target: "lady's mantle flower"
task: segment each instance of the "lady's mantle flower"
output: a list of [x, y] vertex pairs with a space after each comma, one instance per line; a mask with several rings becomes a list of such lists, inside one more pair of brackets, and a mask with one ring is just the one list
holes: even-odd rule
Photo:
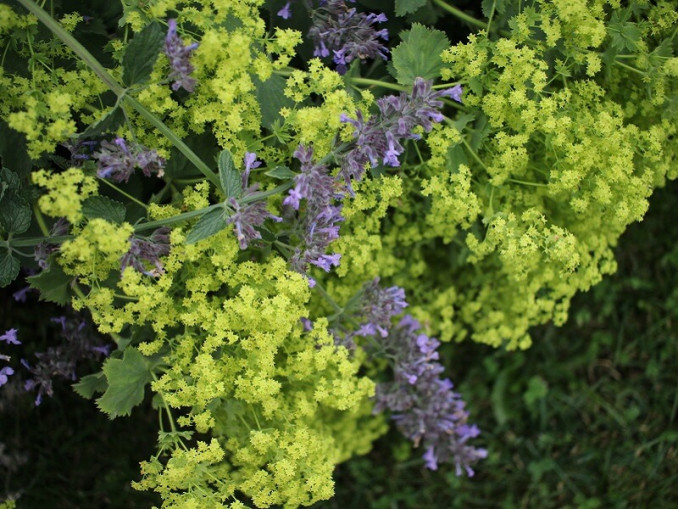
[[183, 42], [177, 33], [177, 21], [171, 18], [168, 22], [168, 31], [165, 40], [165, 53], [169, 60], [171, 69], [169, 79], [175, 81], [170, 87], [175, 91], [182, 87], [188, 92], [193, 92], [196, 84], [196, 80], [188, 75], [195, 70], [189, 60], [192, 52], [198, 47], [198, 43], [193, 43], [187, 46], [183, 46]]
[[368, 14], [357, 12], [356, 8], [348, 8], [344, 0], [327, 0], [314, 12], [312, 21], [313, 25], [309, 31], [309, 36], [315, 43], [314, 55], [320, 57], [332, 56], [337, 68], [337, 72], [344, 74], [349, 63], [357, 58], [362, 60], [380, 57], [386, 61], [388, 50], [379, 40], [388, 40], [388, 33], [386, 29], [377, 30], [373, 25], [387, 21], [385, 14]]
[[470, 465], [487, 456], [487, 450], [467, 445], [469, 440], [480, 434], [478, 427], [467, 423], [469, 415], [459, 394], [453, 391], [453, 383], [448, 379], [438, 378], [445, 368], [437, 362], [439, 341], [420, 332], [421, 325], [410, 316], [405, 316], [382, 342], [384, 349], [389, 357], [395, 359], [393, 368], [394, 378], [393, 382], [379, 383], [376, 390], [374, 412], [390, 411], [398, 429], [418, 446], [421, 442], [425, 449], [423, 456], [427, 469], [436, 470], [439, 463], [453, 462], [458, 476], [464, 471], [471, 477], [474, 473]]
[[152, 173], [156, 173], [158, 177], [162, 177], [164, 174], [163, 168], [165, 160], [157, 154], [156, 150], [149, 150], [143, 147], [135, 147], [132, 151], [123, 138], [116, 138], [113, 143], [102, 140], [100, 150], [94, 153], [93, 156], [98, 159], [98, 168], [97, 175], [101, 178], [109, 178], [117, 182], [127, 182], [130, 176], [133, 174], [136, 167], [140, 168], [146, 177], [150, 177]]
[[405, 149], [401, 142], [408, 139], [419, 139], [419, 135], [415, 133], [415, 128], [420, 127], [429, 133], [433, 122], [440, 122], [444, 118], [440, 111], [444, 103], [439, 99], [446, 96], [460, 101], [461, 89], [459, 85], [447, 90], [433, 91], [431, 82], [419, 77], [415, 80], [411, 95], [403, 92], [399, 95], [389, 95], [378, 99], [379, 114], [372, 115], [366, 122], [360, 110], [356, 111], [355, 120], [342, 113], [341, 121], [353, 125], [355, 141], [343, 157], [341, 172], [348, 186], [351, 177], [360, 180], [367, 166], [375, 167], [379, 164], [395, 167], [400, 165], [399, 157]]

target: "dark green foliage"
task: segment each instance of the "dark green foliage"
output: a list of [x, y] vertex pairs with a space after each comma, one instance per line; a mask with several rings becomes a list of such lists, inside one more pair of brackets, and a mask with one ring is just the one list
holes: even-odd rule
[[127, 86], [143, 83], [149, 78], [162, 46], [165, 35], [160, 27], [159, 23], [151, 23], [135, 36], [129, 44], [126, 49], [123, 61], [123, 83]]
[[678, 242], [678, 225], [670, 220], [678, 203], [676, 183], [655, 194], [646, 221], [633, 225], [621, 240], [617, 253], [619, 272], [573, 302], [572, 318], [563, 328], [544, 327], [535, 332], [541, 338], [526, 352], [502, 352], [469, 342], [444, 347], [451, 379], [464, 381], [458, 388], [469, 404], [472, 419], [483, 430], [478, 445], [488, 448], [489, 458], [477, 465], [475, 478], [457, 478], [450, 467], [433, 473], [423, 468], [422, 451], [409, 448], [394, 431], [378, 442], [370, 455], [352, 460], [338, 469], [336, 498], [321, 507], [352, 508], [534, 507], [539, 508], [674, 507], [678, 502], [678, 350]]

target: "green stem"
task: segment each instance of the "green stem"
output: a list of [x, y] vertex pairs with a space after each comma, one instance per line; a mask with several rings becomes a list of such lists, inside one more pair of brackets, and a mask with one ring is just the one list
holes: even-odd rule
[[645, 76], [646, 74], [645, 72], [619, 61], [615, 59], [614, 62], [616, 64], [631, 71], [639, 74]]
[[140, 206], [145, 210], [147, 210], [148, 206], [131, 195], [116, 186], [104, 178], [99, 178], [99, 181], [103, 182], [110, 187], [133, 202]]
[[380, 87], [400, 91], [409, 91], [411, 87], [408, 87], [401, 85], [384, 81], [365, 78], [351, 77], [352, 78], [347, 78], [351, 83], [359, 85], [377, 86]]
[[18, 0], [27, 10], [33, 14], [56, 36], [60, 39], [80, 57], [85, 63], [118, 97], [125, 93], [124, 89], [91, 54], [87, 49], [83, 46], [55, 20], [32, 0]]
[[273, 195], [281, 193], [289, 189], [294, 185], [294, 181], [289, 181], [276, 187], [272, 189], [267, 191], [257, 192], [243, 198], [239, 201], [243, 204], [254, 202]]
[[165, 124], [156, 116], [148, 110], [140, 103], [130, 96], [125, 96], [123, 100], [131, 106], [152, 125], [168, 138], [173, 145], [202, 173], [218, 188], [220, 188], [220, 182], [217, 176], [179, 137]]
[[446, 11], [458, 18], [470, 24], [479, 28], [486, 28], [487, 25], [482, 21], [475, 18], [465, 13], [459, 9], [448, 4], [442, 0], [433, 0], [433, 2]]
[[46, 225], [44, 218], [37, 204], [34, 204], [33, 209], [35, 218], [41, 231], [45, 236], [49, 236], [49, 230]]
[[163, 219], [139, 224], [134, 227], [135, 232], [141, 232], [176, 223], [188, 220], [196, 217], [201, 216], [207, 212], [216, 208], [223, 207], [223, 204], [219, 203], [207, 207], [183, 213]]
[[519, 179], [508, 178], [507, 181], [513, 183], [524, 185], [539, 187], [548, 187], [548, 185], [544, 183], [531, 182], [527, 181], [517, 180]]
[[152, 125], [168, 138], [177, 149], [219, 189], [220, 184], [217, 176], [189, 147], [166, 126], [161, 120], [132, 97], [126, 95], [126, 89], [121, 86], [86, 48], [81, 44], [55, 20], [32, 0], [18, 0], [24, 7], [32, 13], [57, 37], [63, 41], [110, 89], [117, 96], [132, 107]]

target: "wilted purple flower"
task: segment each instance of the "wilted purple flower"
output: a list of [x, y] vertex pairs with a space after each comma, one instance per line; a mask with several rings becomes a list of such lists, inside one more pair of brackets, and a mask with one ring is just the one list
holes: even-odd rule
[[130, 149], [124, 139], [120, 138], [116, 138], [113, 143], [103, 140], [100, 146], [100, 150], [92, 154], [98, 161], [98, 168], [97, 175], [101, 178], [109, 178], [117, 182], [127, 182], [137, 166], [140, 168], [145, 176], [150, 177], [153, 172], [157, 173], [158, 178], [164, 175], [163, 168], [165, 160], [157, 154], [156, 150], [150, 150], [140, 146]]
[[282, 18], [286, 20], [290, 18], [292, 14], [291, 13], [291, 1], [288, 1], [284, 6], [284, 7], [277, 12], [277, 15]]
[[488, 455], [486, 450], [467, 445], [469, 439], [477, 437], [480, 432], [477, 426], [468, 424], [468, 413], [465, 409], [465, 404], [458, 393], [453, 392], [453, 384], [448, 378], [440, 379], [439, 375], [445, 370], [437, 361], [439, 342], [419, 332], [420, 324], [410, 316], [406, 316], [381, 342], [387, 356], [393, 360], [394, 381], [379, 383], [376, 389], [374, 413], [389, 410], [397, 428], [417, 446], [423, 443], [425, 450], [423, 457], [427, 468], [435, 471], [440, 463], [450, 462], [454, 464], [458, 476], [465, 470], [468, 476], [473, 476], [472, 464]]
[[313, 330], [313, 325], [312, 321], [307, 318], [303, 317], [299, 319], [302, 323], [303, 329], [306, 332]]
[[242, 176], [242, 180], [243, 192], [240, 198], [230, 197], [227, 202], [233, 210], [233, 214], [227, 219], [227, 223], [233, 224], [235, 233], [241, 249], [246, 249], [251, 242], [255, 240], [261, 239], [261, 234], [254, 228], [262, 225], [265, 220], [269, 218], [277, 222], [283, 219], [268, 212], [266, 201], [255, 201], [251, 203], [242, 203], [242, 199], [254, 194], [258, 188], [258, 184], [256, 183], [250, 186], [248, 183], [250, 169], [258, 167], [261, 163], [257, 161], [254, 153], [247, 153], [245, 157], [245, 170]]
[[[170, 251], [170, 242], [169, 238], [170, 228], [166, 227], [162, 227], [155, 230], [150, 237], [146, 238], [133, 234], [130, 238], [130, 248], [121, 259], [121, 272], [130, 266], [142, 273], [151, 276], [156, 277], [164, 273], [164, 268], [159, 257], [168, 255]], [[153, 267], [150, 271], [146, 264], [151, 264]]]
[[25, 391], [37, 391], [35, 405], [40, 405], [44, 395], [53, 396], [53, 381], [57, 378], [65, 378], [73, 381], [77, 380], [76, 367], [77, 362], [82, 359], [96, 359], [108, 354], [109, 348], [102, 344], [100, 339], [86, 321], [77, 317], [71, 318], [62, 316], [51, 319], [55, 323], [59, 323], [60, 329], [58, 336], [61, 342], [56, 346], [50, 347], [44, 352], [34, 354], [38, 360], [33, 367], [25, 359], [21, 359], [21, 364], [33, 377], [25, 381], [24, 386]]
[[418, 139], [420, 136], [414, 132], [416, 127], [422, 127], [427, 133], [432, 129], [432, 122], [441, 122], [444, 117], [439, 111], [443, 104], [440, 98], [447, 95], [456, 99], [461, 91], [460, 86], [440, 91], [433, 91], [431, 82], [416, 77], [411, 95], [403, 92], [398, 95], [389, 95], [378, 99], [379, 113], [371, 116], [366, 122], [361, 111], [356, 111], [356, 119], [351, 118], [345, 114], [341, 114], [341, 121], [353, 125], [355, 141], [341, 157], [341, 173], [350, 191], [350, 178], [360, 180], [366, 167], [382, 164], [395, 167], [400, 165], [399, 156], [405, 151], [401, 141], [408, 139]]
[[165, 40], [165, 53], [169, 60], [171, 69], [169, 79], [175, 81], [170, 87], [175, 91], [182, 87], [188, 92], [193, 92], [197, 81], [188, 75], [195, 70], [193, 66], [190, 62], [191, 53], [198, 47], [198, 43], [193, 43], [187, 46], [183, 46], [183, 42], [177, 33], [177, 21], [171, 18], [168, 22], [168, 31]]
[[20, 345], [21, 343], [17, 338], [17, 334], [18, 330], [15, 328], [7, 330], [4, 334], [0, 336], [0, 340], [12, 345]]
[[[51, 254], [59, 249], [59, 244], [50, 244], [46, 242], [42, 242], [34, 247], [34, 258], [40, 267], [44, 270], [48, 269], [49, 267], [47, 260]], [[70, 224], [65, 218], [59, 218], [52, 226], [50, 230], [50, 236], [59, 236], [67, 234]]]
[[315, 43], [314, 56], [326, 57], [331, 54], [340, 74], [344, 74], [349, 63], [357, 58], [362, 60], [380, 57], [386, 61], [388, 50], [379, 39], [388, 41], [388, 33], [386, 29], [377, 30], [373, 25], [387, 21], [385, 14], [368, 14], [357, 12], [356, 8], [348, 8], [344, 0], [326, 0], [319, 8], [314, 11], [312, 21], [313, 25], [309, 31], [309, 36]]
[[11, 367], [7, 366], [0, 369], [0, 386], [1, 386], [7, 383], [8, 379], [8, 377], [15, 373], [14, 372], [14, 371]]
[[71, 154], [71, 164], [75, 166], [80, 166], [92, 157], [94, 149], [99, 143], [95, 141], [89, 141], [79, 140], [75, 140], [63, 143], [63, 146], [69, 150]]

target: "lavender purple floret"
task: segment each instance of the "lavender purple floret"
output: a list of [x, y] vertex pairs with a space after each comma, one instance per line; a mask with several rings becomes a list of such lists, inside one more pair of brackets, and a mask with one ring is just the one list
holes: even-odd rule
[[428, 133], [432, 128], [433, 123], [441, 122], [444, 117], [439, 110], [443, 107], [442, 97], [449, 97], [460, 102], [461, 98], [461, 89], [459, 85], [449, 89], [433, 91], [432, 82], [419, 77], [415, 79], [412, 94], [403, 92], [398, 95], [388, 95], [377, 100], [379, 113], [371, 116], [366, 121], [361, 111], [356, 111], [354, 119], [343, 113], [340, 120], [353, 126], [355, 141], [351, 148], [341, 157], [341, 174], [350, 190], [350, 179], [360, 180], [366, 167], [374, 167], [380, 164], [395, 167], [400, 165], [399, 157], [405, 151], [401, 141], [409, 139], [415, 140], [421, 137], [414, 131], [419, 127]]
[[469, 477], [475, 475], [471, 465], [488, 455], [486, 450], [468, 445], [469, 439], [477, 437], [480, 432], [477, 426], [468, 424], [469, 415], [459, 394], [453, 391], [453, 383], [447, 378], [439, 378], [445, 369], [438, 361], [438, 341], [422, 333], [420, 323], [407, 314], [382, 342], [386, 354], [394, 360], [394, 381], [379, 383], [376, 389], [374, 413], [389, 410], [397, 428], [417, 446], [423, 445], [425, 451], [423, 457], [427, 469], [436, 470], [439, 464], [449, 462], [454, 464], [458, 476], [465, 471]]
[[98, 168], [97, 175], [101, 178], [109, 178], [117, 182], [127, 182], [137, 167], [141, 169], [143, 174], [148, 178], [155, 172], [159, 178], [164, 175], [163, 167], [166, 161], [154, 151], [138, 146], [130, 148], [123, 138], [115, 138], [114, 142], [102, 141], [99, 150], [92, 155], [98, 160]]
[[190, 61], [191, 53], [198, 47], [198, 43], [193, 43], [185, 47], [183, 42], [177, 33], [177, 21], [171, 18], [168, 22], [168, 31], [165, 40], [165, 46], [164, 51], [170, 62], [171, 71], [168, 77], [173, 81], [171, 88], [175, 91], [182, 87], [188, 92], [193, 92], [197, 81], [189, 75], [195, 70]]
[[[381, 41], [388, 41], [388, 33], [386, 29], [376, 29], [375, 24], [387, 21], [386, 17], [383, 13], [377, 14], [367, 14], [360, 12], [355, 8], [348, 8], [344, 0], [326, 0], [313, 13], [312, 21], [313, 25], [309, 31], [308, 35], [314, 42], [315, 46], [314, 55], [320, 57], [332, 56], [338, 73], [345, 74], [348, 64], [357, 58], [361, 60], [378, 58], [387, 59], [388, 49]], [[285, 7], [281, 12], [287, 14]]]

